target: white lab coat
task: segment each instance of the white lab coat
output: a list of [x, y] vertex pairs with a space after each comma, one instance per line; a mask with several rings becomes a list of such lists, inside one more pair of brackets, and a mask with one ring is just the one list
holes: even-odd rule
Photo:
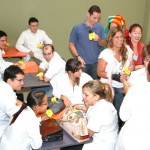
[[24, 59], [24, 61], [29, 61], [30, 57], [29, 53], [32, 49], [33, 54], [34, 52], [34, 57], [42, 61], [44, 60], [43, 53], [42, 54], [42, 49], [40, 48], [38, 48], [38, 44], [52, 44], [52, 41], [45, 32], [46, 31], [40, 30], [38, 29], [36, 33], [31, 32], [31, 30], [29, 29], [24, 31], [23, 31], [17, 41], [16, 45], [16, 49], [18, 49], [20, 51], [27, 53], [27, 55]]
[[91, 143], [84, 144], [83, 149], [81, 150], [114, 150], [117, 137], [118, 133], [118, 119], [116, 110], [113, 105], [113, 104], [103, 99], [101, 99], [93, 106], [89, 107], [88, 111], [87, 112], [87, 118], [88, 122], [87, 127], [93, 131], [94, 131], [93, 140]]
[[120, 108], [120, 117], [125, 123], [120, 132], [118, 138], [116, 146], [116, 150], [150, 150], [150, 141], [149, 143], [150, 135], [150, 82], [148, 82], [142, 85], [132, 86], [127, 93]]
[[130, 76], [128, 82], [132, 85], [130, 86], [134, 86], [140, 84], [146, 83], [147, 81], [146, 68], [145, 67], [132, 72]]
[[91, 80], [93, 80], [92, 77], [87, 74], [83, 72], [82, 73], [80, 78], [80, 82], [79, 86], [77, 85], [76, 85], [73, 87], [70, 82], [68, 75], [68, 73], [67, 73], [63, 76], [60, 77], [59, 80], [56, 81], [56, 87], [54, 87], [53, 91], [53, 95], [57, 96], [59, 99], [61, 95], [63, 95], [67, 97], [71, 102], [73, 104], [83, 104], [82, 91], [82, 86], [87, 82]]
[[8, 62], [7, 62], [3, 59], [2, 54], [2, 50], [0, 48], [0, 79], [2, 79], [2, 74], [3, 74], [5, 69], [11, 65], [14, 63]]
[[27, 108], [23, 110], [13, 124], [8, 126], [4, 132], [1, 139], [0, 144], [0, 150], [27, 150], [38, 149], [40, 148], [42, 144], [42, 140], [41, 135], [39, 129], [39, 121], [34, 112], [31, 108], [27, 107]]
[[51, 62], [47, 62], [45, 59], [43, 62], [42, 61], [39, 67], [44, 70], [47, 70], [45, 74], [46, 77], [50, 79], [50, 82], [53, 88], [55, 88], [53, 87], [57, 84], [55, 84], [55, 80], [60, 79], [58, 78], [65, 74], [65, 67], [66, 63], [60, 56], [56, 51], [54, 51], [54, 55], [50, 61]]
[[7, 126], [9, 122], [10, 117], [16, 112], [17, 112], [19, 108], [20, 107], [16, 106], [16, 101], [17, 97], [15, 92], [13, 90], [11, 86], [3, 81], [4, 80], [0, 80], [0, 139], [1, 137], [3, 132]]

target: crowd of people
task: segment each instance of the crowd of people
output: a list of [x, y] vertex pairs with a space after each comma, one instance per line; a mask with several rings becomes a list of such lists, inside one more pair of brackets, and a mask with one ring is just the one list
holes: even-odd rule
[[38, 115], [45, 112], [48, 106], [48, 97], [56, 96], [63, 101], [67, 108], [75, 104], [83, 104], [83, 107], [77, 108], [85, 111], [88, 122], [87, 125], [89, 136], [94, 138], [92, 142], [60, 149], [65, 150], [89, 150], [93, 149], [112, 150], [129, 150], [133, 149], [140, 150], [150, 150], [150, 145], [149, 141], [150, 133], [150, 123], [149, 119], [150, 113], [149, 109], [150, 83], [150, 44], [145, 44], [141, 42], [143, 29], [140, 24], [133, 23], [127, 31], [126, 20], [120, 15], [108, 16], [108, 25], [105, 30], [102, 24], [99, 23], [101, 15], [101, 10], [99, 6], [94, 5], [89, 8], [87, 13], [86, 20], [74, 26], [70, 34], [69, 43], [69, 49], [74, 56], [66, 61], [55, 51], [52, 41], [44, 31], [38, 28], [38, 19], [34, 17], [29, 18], [29, 29], [22, 32], [16, 43], [16, 49], [26, 53], [25, 62], [31, 61], [35, 61], [39, 67], [39, 80], [46, 82], [50, 82], [50, 86], [45, 88], [35, 88], [30, 91], [25, 102], [18, 100], [15, 91], [21, 89], [24, 83], [24, 73], [19, 62], [14, 63], [8, 62], [3, 59], [2, 55], [7, 47], [7, 35], [4, 31], [0, 31], [0, 93], [1, 97], [0, 102], [0, 150], [7, 150], [13, 149], [17, 150], [24, 149], [28, 150], [41, 148], [42, 140], [39, 128], [40, 121], [47, 118], [39, 118]]

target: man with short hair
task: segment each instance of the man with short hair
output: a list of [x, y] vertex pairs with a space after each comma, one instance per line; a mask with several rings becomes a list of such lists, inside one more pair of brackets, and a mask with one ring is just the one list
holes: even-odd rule
[[[4, 31], [0, 30], [0, 79], [2, 79], [2, 75], [3, 75], [5, 69], [11, 65], [13, 65], [13, 63], [11, 62], [7, 62], [3, 59], [2, 55], [6, 47], [7, 41], [7, 35]], [[14, 63], [14, 65], [19, 65], [19, 63]]]
[[0, 80], [0, 114], [0, 139], [2, 135], [9, 122], [10, 117], [12, 117], [12, 115], [18, 111], [19, 107], [16, 105], [20, 105], [22, 103], [17, 99], [16, 92], [15, 94], [14, 90], [21, 90], [21, 88], [23, 84], [24, 77], [24, 73], [18, 66], [12, 65], [8, 67], [4, 72], [3, 80]]
[[[39, 79], [44, 81], [46, 82], [50, 82], [50, 87], [48, 87], [42, 88], [42, 89], [46, 91], [46, 95], [47, 93], [48, 97], [51, 97], [52, 95], [52, 89], [56, 86], [56, 82], [59, 78], [61, 76], [65, 74], [65, 67], [66, 63], [61, 57], [54, 49], [54, 46], [50, 44], [48, 44], [43, 47], [43, 55], [45, 59], [46, 60], [42, 61], [39, 67], [39, 71], [43, 72], [43, 74], [41, 75], [39, 75]], [[37, 90], [41, 88], [34, 88], [36, 89], [33, 90], [37, 89]]]
[[86, 20], [79, 24], [73, 27], [73, 28], [70, 35], [69, 47], [73, 55], [77, 57], [79, 61], [81, 61], [83, 69], [83, 71], [90, 75], [93, 79], [97, 79], [97, 67], [98, 57], [100, 53], [100, 46], [104, 46], [105, 45], [104, 38], [104, 27], [99, 23], [98, 22], [100, 19], [101, 15], [101, 11], [99, 7], [100, 6], [94, 5], [90, 7], [87, 13], [87, 17]]
[[52, 41], [45, 32], [45, 31], [38, 29], [38, 27], [39, 23], [37, 18], [33, 17], [31, 17], [28, 22], [30, 28], [22, 32], [18, 40], [17, 39], [16, 48], [20, 51], [24, 52], [28, 55], [24, 58], [24, 61], [34, 60], [39, 66], [40, 62], [44, 60], [42, 53], [42, 49], [44, 44], [52, 44]]

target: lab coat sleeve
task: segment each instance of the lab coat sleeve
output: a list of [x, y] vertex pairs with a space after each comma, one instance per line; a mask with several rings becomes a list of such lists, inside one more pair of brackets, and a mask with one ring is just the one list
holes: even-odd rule
[[42, 138], [41, 137], [39, 125], [40, 125], [39, 122], [38, 118], [36, 121], [33, 119], [32, 122], [33, 120], [32, 127], [30, 127], [29, 131], [29, 135], [32, 149], [39, 149], [42, 145]]
[[16, 45], [16, 49], [17, 49], [22, 52], [29, 53], [31, 50], [25, 46], [25, 40], [26, 36], [25, 32], [22, 32], [20, 36], [17, 41]]
[[121, 105], [119, 114], [122, 121], [126, 121], [129, 120], [131, 113], [133, 104], [135, 103], [133, 102], [135, 98], [133, 96], [134, 93], [137, 93], [135, 92], [134, 91], [134, 87], [130, 87], [130, 88], [125, 97], [124, 98], [124, 99]]

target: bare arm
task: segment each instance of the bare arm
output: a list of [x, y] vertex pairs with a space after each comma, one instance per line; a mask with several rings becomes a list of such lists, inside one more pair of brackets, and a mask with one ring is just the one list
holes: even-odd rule
[[61, 95], [60, 99], [63, 100], [66, 107], [70, 107], [72, 104], [68, 98], [66, 96], [62, 95]]
[[85, 62], [81, 56], [80, 57], [75, 47], [75, 44], [72, 42], [69, 43], [69, 48], [71, 52], [74, 56], [78, 56], [78, 60], [82, 63], [82, 67], [86, 66], [85, 65]]
[[89, 137], [93, 136], [94, 135], [94, 131], [93, 131], [89, 129], [88, 130]]
[[106, 78], [107, 78], [107, 72], [105, 72], [105, 69], [107, 65], [107, 62], [102, 58], [98, 59], [97, 73], [99, 77]]

